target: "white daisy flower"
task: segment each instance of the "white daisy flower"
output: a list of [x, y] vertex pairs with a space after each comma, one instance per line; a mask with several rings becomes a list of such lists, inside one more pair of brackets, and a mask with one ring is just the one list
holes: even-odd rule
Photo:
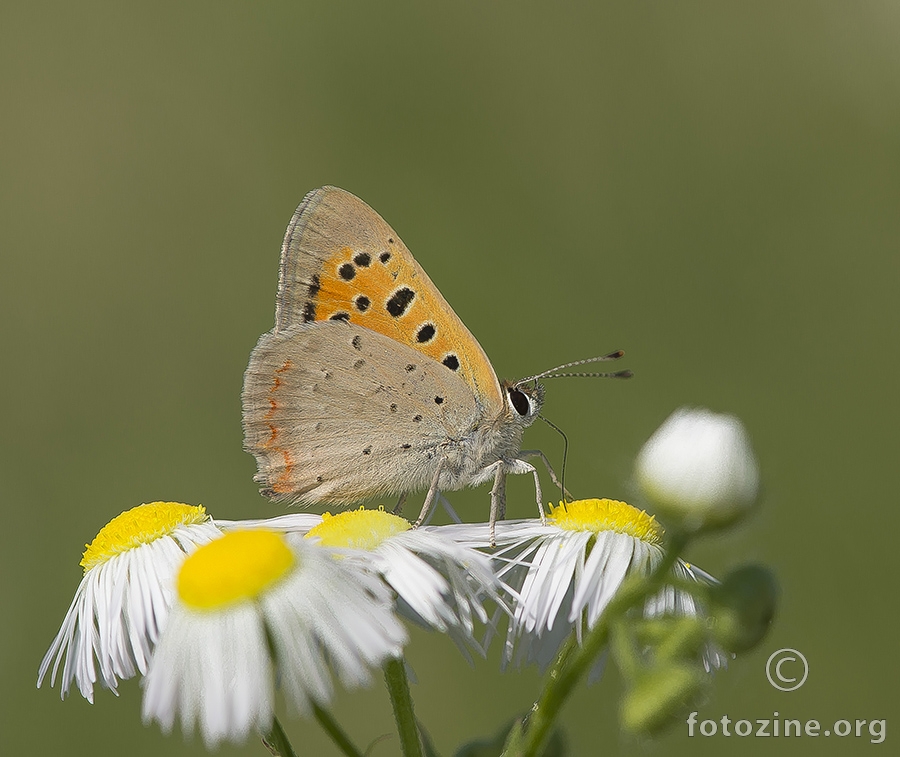
[[501, 585], [493, 572], [490, 557], [443, 537], [441, 527], [425, 526], [415, 529], [403, 518], [384, 511], [361, 509], [332, 516], [324, 515], [322, 523], [309, 531], [307, 538], [316, 539], [324, 546], [341, 548], [350, 559], [377, 572], [397, 595], [400, 611], [408, 617], [438, 631], [447, 633], [462, 647], [464, 643], [476, 646], [473, 636], [475, 619], [484, 624], [489, 619], [482, 603], [486, 599], [499, 603]]
[[66, 697], [73, 679], [83, 697], [93, 703], [93, 686], [98, 680], [97, 662], [100, 682], [115, 693], [119, 680], [146, 673], [153, 648], [165, 623], [174, 593], [174, 575], [187, 554], [222, 534], [211, 522], [203, 507], [167, 502], [155, 502], [138, 506], [119, 515], [103, 527], [85, 551], [81, 563], [84, 575], [57, 635], [41, 663], [37, 684], [39, 688], [52, 665], [51, 686], [55, 683], [61, 663], [65, 660], [60, 681], [61, 697]]
[[681, 408], [673, 413], [648, 440], [639, 452], [635, 466], [636, 479], [645, 495], [661, 514], [671, 517], [691, 529], [722, 525], [732, 522], [756, 502], [759, 485], [759, 471], [747, 432], [738, 418], [701, 409]]
[[266, 733], [272, 724], [275, 681], [283, 688], [288, 702], [301, 714], [309, 713], [312, 703], [325, 705], [332, 696], [332, 670], [346, 687], [365, 685], [371, 681], [370, 668], [400, 655], [407, 635], [393, 613], [388, 590], [376, 576], [347, 569], [331, 550], [316, 548], [297, 537], [259, 528], [231, 531], [197, 551], [185, 561], [177, 577], [177, 598], [144, 680], [143, 714], [145, 722], [156, 721], [169, 733], [177, 715], [185, 733], [198, 727], [208, 748], [224, 740], [243, 741], [254, 728]]
[[[543, 668], [552, 660], [573, 629], [580, 636], [584, 629], [592, 629], [628, 575], [635, 573], [649, 574], [662, 558], [662, 530], [653, 517], [623, 502], [606, 499], [591, 499], [564, 503], [552, 508], [544, 526], [538, 520], [508, 521], [496, 523], [496, 557], [503, 563], [497, 574], [517, 594], [504, 650], [504, 662], [536, 662]], [[646, 616], [656, 616], [668, 613], [695, 615], [700, 611], [693, 598], [686, 592], [668, 586], [646, 603]], [[459, 542], [478, 548], [489, 548], [490, 542], [489, 524], [445, 526]], [[679, 561], [672, 570], [677, 578], [697, 577], [690, 567]]]
[[[333, 515], [292, 514], [249, 523], [250, 527], [264, 527], [301, 533], [321, 546], [336, 549], [346, 558], [348, 566], [378, 574], [396, 592], [399, 612], [412, 620], [449, 635], [463, 650], [467, 644], [483, 651], [474, 639], [475, 622], [487, 623], [488, 617], [483, 603], [486, 599], [500, 604], [500, 583], [494, 574], [489, 556], [443, 537], [442, 527], [424, 526], [414, 530], [408, 520], [381, 509], [360, 509]], [[246, 526], [247, 522], [219, 522], [223, 529]]]

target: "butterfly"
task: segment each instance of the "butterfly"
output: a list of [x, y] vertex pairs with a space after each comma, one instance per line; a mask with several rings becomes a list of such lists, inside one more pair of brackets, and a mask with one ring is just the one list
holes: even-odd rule
[[538, 418], [545, 393], [536, 376], [518, 382], [500, 381], [484, 351], [394, 231], [372, 208], [350, 193], [328, 185], [310, 192], [299, 205], [286, 232], [282, 249], [274, 329], [260, 337], [245, 373], [242, 399], [245, 449], [256, 457], [261, 493], [272, 499], [307, 505], [343, 506], [378, 497], [397, 496], [401, 503], [410, 492], [428, 491], [417, 523], [423, 520], [439, 493], [491, 482], [491, 524], [504, 517], [506, 475], [532, 473], [542, 518], [542, 495], [537, 471], [526, 458], [539, 457], [559, 484], [547, 459], [539, 450], [521, 450], [522, 432]]

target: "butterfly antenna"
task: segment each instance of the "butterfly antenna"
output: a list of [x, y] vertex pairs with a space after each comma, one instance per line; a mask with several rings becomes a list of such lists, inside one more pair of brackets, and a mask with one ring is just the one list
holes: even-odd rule
[[606, 378], [625, 379], [633, 377], [634, 373], [630, 370], [623, 370], [615, 372], [574, 372], [547, 375], [542, 378], [584, 377], [595, 377]]
[[562, 459], [561, 474], [559, 483], [561, 491], [561, 498], [564, 502], [567, 498], [566, 497], [565, 478], [566, 470], [568, 447], [568, 439], [566, 434], [559, 427], [542, 415], [538, 414], [538, 418], [553, 429], [562, 436], [564, 443], [564, 447]]
[[558, 371], [582, 365], [620, 359], [624, 354], [624, 350], [618, 350], [608, 354], [566, 363], [532, 376], [517, 381], [516, 386], [532, 381], [547, 378], [576, 377], [630, 378], [634, 375], [629, 369], [616, 372], [579, 372], [557, 373]]

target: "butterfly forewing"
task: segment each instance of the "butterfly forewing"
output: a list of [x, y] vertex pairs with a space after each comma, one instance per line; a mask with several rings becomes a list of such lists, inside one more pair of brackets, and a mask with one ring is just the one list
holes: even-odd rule
[[283, 247], [275, 331], [282, 331], [298, 324], [337, 320], [364, 326], [436, 361], [468, 384], [477, 401], [490, 411], [498, 413], [503, 404], [499, 383], [485, 352], [451, 308], [390, 226], [371, 208], [348, 191], [325, 186], [310, 193], [299, 206], [286, 233]]

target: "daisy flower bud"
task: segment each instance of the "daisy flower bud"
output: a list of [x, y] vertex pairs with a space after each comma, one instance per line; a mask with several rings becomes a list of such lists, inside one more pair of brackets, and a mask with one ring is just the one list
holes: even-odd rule
[[706, 682], [701, 673], [693, 666], [683, 663], [677, 663], [655, 669], [640, 676], [624, 695], [620, 708], [620, 716], [623, 727], [631, 733], [646, 735], [656, 735], [667, 726], [672, 724], [677, 714], [697, 697]]
[[756, 502], [759, 482], [758, 468], [747, 433], [739, 419], [733, 416], [716, 414], [708, 410], [681, 408], [671, 415], [643, 446], [636, 460], [636, 478], [645, 495], [662, 515], [672, 518], [691, 530], [725, 525], [737, 519]]

